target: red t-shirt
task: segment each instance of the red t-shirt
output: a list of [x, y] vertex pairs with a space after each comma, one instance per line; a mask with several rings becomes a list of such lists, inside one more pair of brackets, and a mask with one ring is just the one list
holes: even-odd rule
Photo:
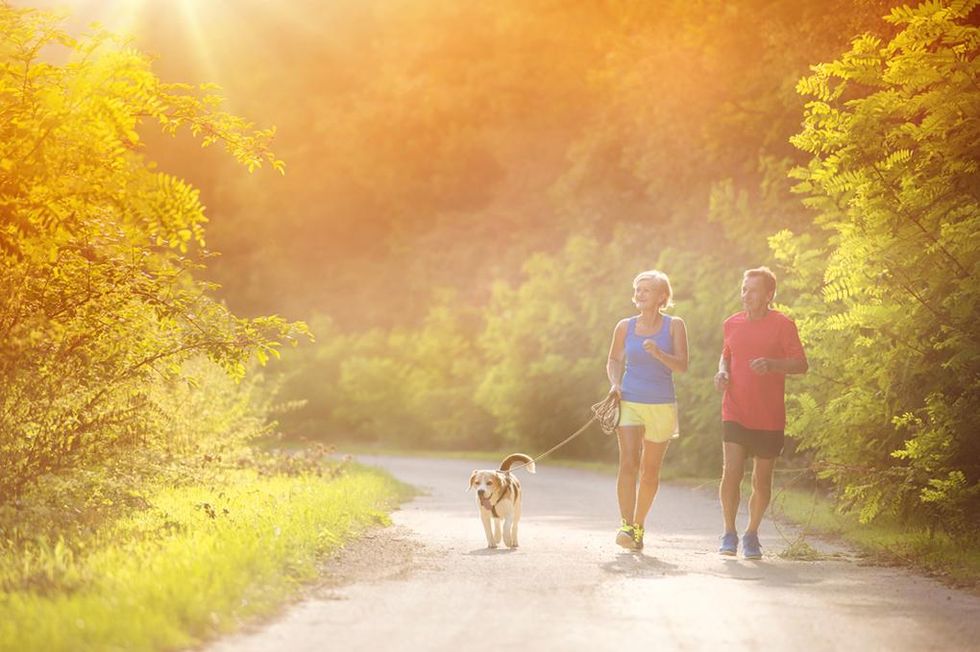
[[724, 341], [722, 355], [729, 360], [730, 383], [723, 396], [722, 411], [722, 421], [734, 421], [749, 429], [768, 430], [783, 430], [785, 426], [785, 374], [778, 373], [757, 374], [750, 369], [750, 361], [758, 357], [806, 359], [795, 323], [781, 312], [770, 310], [761, 320], [750, 320], [745, 311], [734, 314], [724, 322]]

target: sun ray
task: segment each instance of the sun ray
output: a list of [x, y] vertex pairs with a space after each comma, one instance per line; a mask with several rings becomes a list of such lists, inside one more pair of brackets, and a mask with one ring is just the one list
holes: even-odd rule
[[188, 36], [193, 43], [198, 61], [207, 79], [213, 81], [219, 81], [218, 70], [210, 44], [199, 17], [195, 0], [181, 0], [177, 3], [187, 28]]

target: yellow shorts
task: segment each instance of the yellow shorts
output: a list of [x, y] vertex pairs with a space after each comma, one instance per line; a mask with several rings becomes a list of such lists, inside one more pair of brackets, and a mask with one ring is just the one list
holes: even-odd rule
[[619, 426], [641, 426], [645, 428], [644, 439], [657, 443], [661, 443], [679, 437], [679, 432], [676, 403], [664, 404], [649, 404], [624, 401], [620, 401], [620, 419]]

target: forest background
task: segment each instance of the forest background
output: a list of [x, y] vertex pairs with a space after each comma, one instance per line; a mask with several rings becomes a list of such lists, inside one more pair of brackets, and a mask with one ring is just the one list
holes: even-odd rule
[[[780, 278], [777, 306], [798, 322], [812, 372], [788, 383], [792, 463], [809, 467], [866, 520], [888, 511], [956, 532], [970, 531], [980, 519], [980, 349], [976, 324], [980, 257], [977, 152], [980, 135], [977, 2], [773, 1], [560, 2], [549, 0], [468, 3], [451, 0], [295, 0], [289, 3], [144, 3], [125, 26], [140, 49], [160, 55], [152, 69], [164, 80], [220, 83], [235, 113], [276, 129], [274, 150], [287, 172], [243, 175], [238, 163], [187, 135], [170, 136], [138, 123], [142, 154], [198, 189], [207, 213], [207, 257], [202, 233], [186, 238], [187, 256], [207, 261], [203, 271], [178, 262], [237, 316], [278, 315], [307, 322], [316, 338], [270, 366], [284, 377], [273, 406], [266, 394], [261, 412], [275, 415], [283, 439], [425, 448], [540, 452], [579, 427], [606, 390], [605, 359], [615, 322], [632, 313], [630, 281], [637, 272], [655, 267], [671, 275], [676, 315], [685, 318], [690, 335], [691, 369], [677, 378], [682, 437], [671, 449], [669, 465], [682, 474], [717, 474], [720, 398], [712, 387], [724, 318], [737, 310], [742, 269], [768, 264]], [[612, 459], [616, 443], [595, 431], [565, 449], [571, 457]], [[291, 332], [284, 319], [258, 323], [273, 333], [250, 342], [264, 359], [272, 353], [267, 340]], [[244, 353], [216, 346], [215, 359], [244, 376]], [[95, 17], [97, 3], [81, 3], [75, 21]]]

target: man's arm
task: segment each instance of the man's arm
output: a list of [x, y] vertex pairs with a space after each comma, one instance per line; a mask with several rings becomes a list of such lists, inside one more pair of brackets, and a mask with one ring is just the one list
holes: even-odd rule
[[719, 358], [718, 371], [714, 378], [714, 384], [716, 389], [720, 391], [726, 390], [730, 382], [730, 359], [723, 353]]
[[797, 329], [794, 323], [789, 322], [787, 327], [782, 329], [780, 336], [782, 352], [785, 357], [777, 358], [758, 358], [750, 361], [750, 368], [756, 373], [777, 373], [786, 375], [805, 374], [808, 370], [808, 364], [803, 347], [800, 341]]
[[789, 375], [798, 374], [805, 374], [808, 370], [808, 361], [804, 358], [785, 358], [781, 359], [768, 359], [769, 372], [781, 373]]
[[787, 375], [794, 374], [805, 374], [808, 369], [808, 361], [804, 358], [757, 358], [750, 361], [750, 367], [752, 371], [759, 374], [776, 373]]

